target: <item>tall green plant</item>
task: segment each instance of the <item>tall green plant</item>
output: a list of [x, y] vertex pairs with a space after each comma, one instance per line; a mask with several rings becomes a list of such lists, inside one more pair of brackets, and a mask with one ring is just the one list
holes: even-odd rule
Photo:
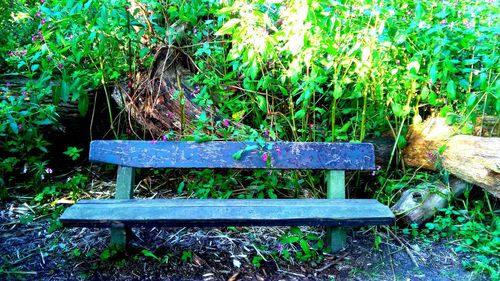
[[215, 35], [228, 35], [232, 43], [223, 61], [227, 61], [242, 74], [242, 87], [246, 93], [260, 92], [249, 112], [266, 110], [271, 123], [275, 116], [282, 116], [286, 125], [291, 124], [290, 132], [300, 132], [298, 139], [308, 140], [317, 138], [317, 128], [330, 128], [328, 140], [362, 140], [369, 134], [379, 134], [388, 128], [388, 120], [396, 125], [396, 134], [410, 120], [417, 122], [422, 119], [421, 105], [431, 105], [452, 123], [456, 121], [471, 125], [479, 113], [499, 114], [498, 78], [496, 32], [497, 9], [494, 4], [462, 1], [453, 5], [431, 1], [408, 2], [404, 1], [377, 2], [370, 4], [354, 1], [252, 1], [234, 1], [231, 5], [220, 10], [219, 15], [225, 22]]

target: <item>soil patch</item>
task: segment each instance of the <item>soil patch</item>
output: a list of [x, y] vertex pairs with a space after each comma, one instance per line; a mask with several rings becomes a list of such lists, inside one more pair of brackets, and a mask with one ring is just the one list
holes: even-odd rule
[[[25, 223], [19, 223], [29, 210], [28, 205], [12, 202], [1, 206], [0, 217], [0, 279], [49, 280], [254, 280], [488, 280], [488, 276], [481, 276], [476, 273], [465, 271], [460, 262], [464, 257], [455, 253], [452, 240], [429, 243], [419, 240], [408, 240], [404, 237], [397, 237], [384, 228], [376, 234], [374, 229], [359, 229], [349, 232], [347, 249], [333, 255], [325, 253], [324, 261], [302, 263], [295, 260], [274, 259], [265, 253], [277, 245], [286, 228], [273, 227], [260, 228], [177, 228], [133, 229], [135, 237], [128, 252], [122, 255], [114, 255], [113, 251], [107, 248], [109, 233], [108, 229], [60, 228], [48, 233], [55, 220], [44, 217]], [[264, 255], [260, 268], [256, 268], [252, 263], [254, 256]], [[301, 230], [324, 236], [324, 230], [317, 228], [304, 228]], [[378, 249], [374, 248], [375, 234], [382, 238]], [[290, 248], [292, 255], [296, 249]]]

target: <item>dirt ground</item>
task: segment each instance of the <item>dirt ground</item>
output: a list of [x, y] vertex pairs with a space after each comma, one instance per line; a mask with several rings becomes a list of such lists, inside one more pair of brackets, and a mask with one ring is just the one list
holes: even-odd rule
[[[11, 202], [0, 206], [0, 280], [20, 279], [25, 280], [231, 280], [375, 280], [488, 280], [489, 277], [466, 271], [460, 263], [464, 257], [453, 252], [453, 241], [442, 241], [438, 243], [431, 243], [391, 234], [387, 229], [380, 229], [378, 233], [382, 239], [378, 250], [374, 246], [374, 229], [353, 230], [349, 232], [347, 249], [333, 255], [325, 253], [325, 259], [317, 262], [300, 263], [294, 260], [274, 260], [264, 253], [260, 269], [251, 264], [253, 257], [263, 253], [259, 245], [274, 246], [286, 228], [241, 228], [236, 231], [230, 228], [218, 229], [170, 228], [134, 229], [135, 237], [127, 254], [108, 257], [107, 245], [110, 233], [107, 229], [59, 228], [52, 232], [48, 231], [53, 221], [46, 217], [35, 218], [32, 222], [19, 222], [31, 208], [25, 204]], [[305, 228], [301, 230], [323, 236], [325, 231], [317, 228]], [[142, 250], [149, 250], [155, 257], [145, 255]], [[183, 254], [190, 255], [183, 260]]]

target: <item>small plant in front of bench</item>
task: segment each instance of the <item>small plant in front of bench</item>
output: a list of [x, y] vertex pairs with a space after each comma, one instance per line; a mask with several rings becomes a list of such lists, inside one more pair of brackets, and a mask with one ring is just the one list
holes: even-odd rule
[[[117, 187], [115, 199], [103, 200], [82, 200], [66, 210], [60, 219], [64, 226], [111, 227], [111, 243], [123, 249], [126, 247], [127, 237], [131, 227], [149, 226], [170, 227], [268, 226], [328, 226], [327, 247], [336, 252], [345, 246], [346, 234], [344, 227], [356, 227], [366, 225], [381, 225], [394, 223], [394, 216], [389, 208], [372, 199], [345, 199], [345, 170], [371, 170], [375, 169], [373, 146], [369, 144], [333, 143], [272, 142], [264, 144], [251, 142], [209, 142], [201, 143], [181, 141], [169, 141], [153, 143], [146, 141], [92, 141], [90, 149], [90, 161], [118, 164]], [[135, 168], [201, 169], [326, 170], [325, 179], [327, 183], [327, 199], [227, 199], [223, 200], [205, 199], [133, 199], [134, 173]], [[302, 243], [305, 259], [312, 250]]]

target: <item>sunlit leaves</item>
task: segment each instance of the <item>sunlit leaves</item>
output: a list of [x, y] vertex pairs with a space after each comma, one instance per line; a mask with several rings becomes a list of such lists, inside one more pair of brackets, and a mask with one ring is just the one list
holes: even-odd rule
[[446, 89], [448, 96], [451, 100], [455, 100], [457, 98], [456, 87], [455, 82], [453, 80], [449, 80], [447, 84]]

